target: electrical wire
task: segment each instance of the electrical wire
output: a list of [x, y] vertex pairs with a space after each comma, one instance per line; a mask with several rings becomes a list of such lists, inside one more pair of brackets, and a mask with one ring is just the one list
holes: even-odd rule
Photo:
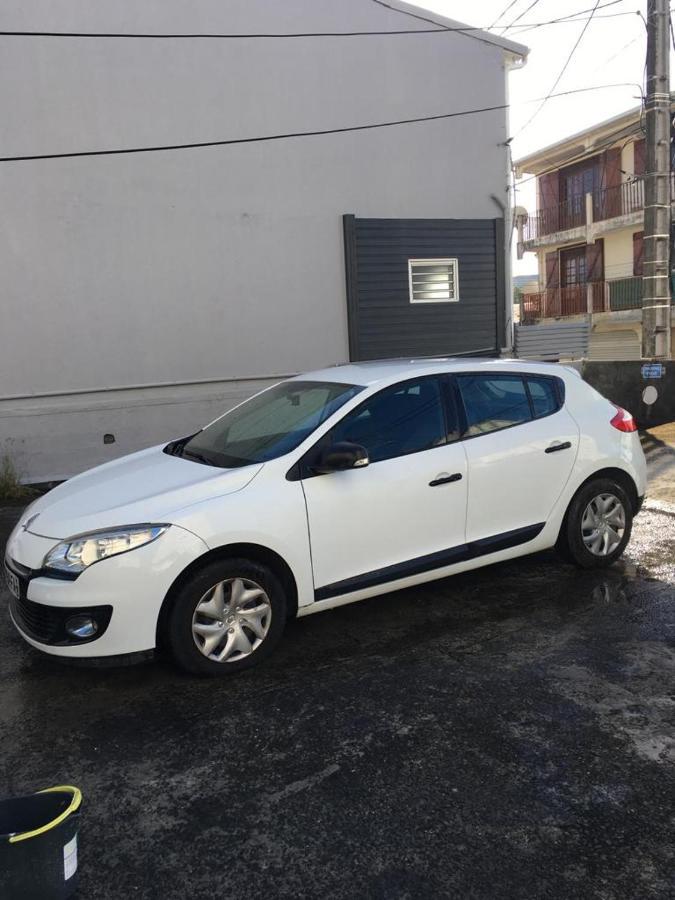
[[400, 9], [382, 0], [371, 0], [371, 2], [390, 11], [391, 11], [428, 23], [435, 25], [442, 29], [446, 30], [444, 26], [435, 20], [417, 13], [410, 11]]
[[507, 31], [514, 27], [523, 17], [538, 5], [539, 0], [533, 0], [533, 2], [522, 12], [506, 27], [502, 33], [503, 36]]
[[596, 72], [603, 68], [610, 62], [619, 57], [624, 50], [638, 42], [641, 39], [642, 35], [639, 35], [624, 45], [617, 51], [610, 56], [603, 60], [592, 72]]
[[[364, 131], [455, 118], [508, 109], [510, 104], [497, 105], [427, 116], [413, 117], [404, 119], [336, 128], [284, 133], [243, 138], [164, 145], [38, 154], [28, 154], [0, 157], [0, 163], [18, 162], [57, 159], [121, 155], [239, 145]], [[592, 86], [548, 95], [546, 99], [604, 89], [630, 86], [629, 82]], [[542, 98], [536, 98], [522, 103], [539, 103]]]
[[[327, 32], [264, 32], [242, 33], [196, 32], [192, 33], [120, 32], [43, 31], [39, 30], [0, 30], [0, 37], [81, 38], [109, 39], [198, 40], [208, 39], [227, 40], [332, 38], [337, 38], [455, 33], [488, 32], [486, 26], [444, 26], [429, 19], [399, 10], [395, 10], [436, 26], [433, 28], [400, 29], [361, 31]], [[528, 30], [555, 24], [561, 24], [577, 21], [579, 16], [590, 10], [581, 10], [571, 14], [542, 22], [524, 23], [522, 27]], [[611, 0], [597, 8], [602, 9], [623, 1]], [[626, 15], [634, 13], [622, 13], [618, 15]], [[379, 3], [382, 0], [372, 0]]]
[[[485, 35], [491, 36], [490, 30], [485, 29], [475, 29], [457, 28], [454, 26], [446, 26], [440, 23], [435, 20], [422, 15], [398, 8], [389, 3], [384, 0], [370, 0], [374, 3], [383, 8], [409, 17], [418, 20], [438, 26], [438, 29], [446, 32], [455, 30], [464, 32], [467, 36], [494, 47], [495, 40], [489, 40]], [[479, 33], [470, 33], [475, 30]], [[617, 0], [612, 1], [617, 3]]]
[[[629, 16], [642, 15], [639, 10], [628, 11], [603, 14], [595, 14], [593, 19], [596, 23], [598, 20]], [[551, 24], [569, 24], [583, 20], [581, 11], [572, 15], [553, 20], [542, 24], [548, 25]], [[511, 36], [518, 35], [528, 32], [539, 26], [532, 24], [522, 23]], [[600, 5], [597, 10], [605, 8], [605, 5]], [[583, 12], [589, 12], [592, 10], [588, 9]], [[621, 2], [621, 0], [616, 0], [616, 2]], [[606, 5], [615, 5], [612, 3]]]
[[476, 26], [464, 26], [466, 27], [446, 28], [441, 27], [431, 28], [405, 29], [379, 31], [311, 32], [275, 33], [271, 32], [257, 33], [210, 33], [206, 32], [184, 33], [73, 32], [57, 31], [0, 31], [0, 36], [7, 37], [87, 38], [126, 39], [168, 39], [172, 40], [187, 39], [208, 39], [231, 40], [314, 38], [331, 38], [398, 35], [433, 34], [441, 34], [445, 32], [463, 32], [482, 31], [486, 29]]
[[548, 96], [544, 98], [532, 115], [520, 129], [514, 137], [520, 135], [532, 122], [546, 105], [549, 96], [553, 94], [564, 75], [574, 55], [590, 24], [599, 5], [600, 0], [596, 0], [595, 4], [568, 56], [551, 89]]
[[501, 19], [507, 14], [518, 1], [519, 0], [512, 0], [502, 12], [501, 12], [490, 26], [490, 28], [494, 28], [499, 21]]
[[[597, 154], [617, 143], [617, 137], [612, 137], [600, 143], [585, 151], [565, 161], [564, 166], [572, 165], [575, 163]], [[556, 171], [563, 167], [561, 163], [559, 162], [550, 167], [539, 172], [518, 180], [517, 185], [518, 188], [538, 178]], [[641, 128], [639, 123], [635, 123], [634, 129], [624, 142], [622, 149], [640, 132]], [[545, 162], [548, 158], [544, 157]]]

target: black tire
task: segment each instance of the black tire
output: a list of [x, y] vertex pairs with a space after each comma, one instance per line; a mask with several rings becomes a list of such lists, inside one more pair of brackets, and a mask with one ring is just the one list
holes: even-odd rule
[[[633, 513], [631, 502], [624, 488], [612, 478], [599, 478], [588, 482], [576, 494], [570, 504], [556, 546], [558, 551], [564, 559], [584, 569], [596, 569], [608, 567], [622, 555], [630, 539], [632, 529]], [[582, 521], [588, 505], [600, 495], [611, 495], [617, 499], [623, 508], [625, 523], [623, 534], [619, 543], [613, 550], [605, 555], [596, 555], [584, 543], [582, 531]]]
[[[270, 568], [254, 561], [243, 558], [233, 558], [215, 561], [196, 572], [178, 591], [164, 620], [160, 640], [178, 666], [191, 674], [214, 677], [228, 675], [257, 665], [271, 654], [281, 639], [287, 618], [287, 599], [281, 581]], [[217, 584], [239, 578], [246, 582], [251, 582], [263, 589], [271, 609], [270, 618], [265, 635], [257, 646], [246, 656], [241, 656], [239, 651], [235, 651], [233, 658], [223, 662], [218, 662], [206, 656], [196, 644], [201, 637], [193, 635], [193, 620], [197, 607]], [[257, 637], [242, 618], [244, 633], [252, 645]], [[215, 625], [223, 629], [223, 643], [227, 640], [228, 622], [225, 618]], [[236, 619], [235, 628], [239, 627], [240, 620]], [[228, 587], [225, 587], [225, 597], [228, 597]]]

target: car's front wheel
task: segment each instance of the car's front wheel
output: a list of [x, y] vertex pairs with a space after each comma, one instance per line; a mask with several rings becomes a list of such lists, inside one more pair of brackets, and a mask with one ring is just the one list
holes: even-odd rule
[[573, 498], [567, 513], [558, 542], [558, 548], [565, 558], [583, 568], [602, 568], [610, 565], [622, 555], [631, 535], [633, 515], [630, 500], [624, 488], [611, 478], [599, 478], [584, 485]]
[[178, 591], [164, 624], [163, 643], [179, 667], [194, 674], [209, 676], [220, 676], [256, 665], [271, 653], [281, 638], [287, 617], [287, 603], [285, 593], [280, 581], [271, 569], [251, 560], [231, 558], [210, 563], [191, 577]]

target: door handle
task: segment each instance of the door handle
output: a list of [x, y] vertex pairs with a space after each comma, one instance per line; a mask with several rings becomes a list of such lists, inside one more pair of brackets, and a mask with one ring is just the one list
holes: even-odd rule
[[549, 454], [567, 449], [570, 449], [572, 445], [570, 441], [559, 443], [552, 445], [545, 449], [545, 453]]
[[455, 473], [451, 475], [447, 475], [446, 473], [440, 473], [436, 478], [429, 483], [429, 486], [437, 486], [449, 483], [456, 482], [462, 479], [462, 473]]

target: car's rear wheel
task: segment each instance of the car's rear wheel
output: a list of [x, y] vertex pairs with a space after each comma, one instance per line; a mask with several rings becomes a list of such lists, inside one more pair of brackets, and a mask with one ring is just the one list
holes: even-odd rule
[[600, 478], [589, 482], [578, 491], [570, 504], [557, 545], [563, 557], [581, 567], [589, 569], [607, 567], [622, 555], [631, 535], [633, 515], [630, 500], [624, 488], [611, 478]]
[[178, 591], [164, 624], [163, 644], [180, 667], [191, 673], [206, 676], [220, 676], [248, 668], [259, 663], [272, 652], [281, 638], [286, 620], [287, 601], [281, 582], [270, 568], [250, 560], [233, 558], [212, 562], [197, 572]]

